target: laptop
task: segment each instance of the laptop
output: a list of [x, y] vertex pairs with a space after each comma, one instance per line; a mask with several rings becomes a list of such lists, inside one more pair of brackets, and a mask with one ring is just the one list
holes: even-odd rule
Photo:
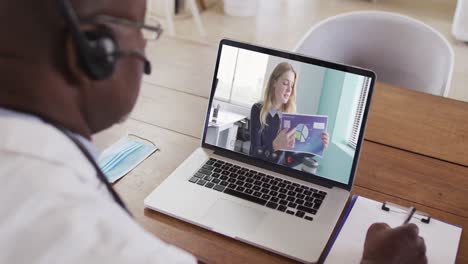
[[322, 60], [288, 52], [224, 39], [220, 42], [209, 103], [206, 113], [201, 144], [176, 170], [144, 200], [145, 207], [261, 248], [302, 262], [313, 263], [318, 261], [348, 200], [356, 171], [373, 89], [376, 77], [372, 71]]

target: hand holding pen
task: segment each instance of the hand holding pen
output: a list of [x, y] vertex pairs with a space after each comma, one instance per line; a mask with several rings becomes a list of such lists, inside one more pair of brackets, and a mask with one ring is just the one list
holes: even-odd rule
[[419, 236], [419, 228], [413, 223], [408, 224], [416, 211], [416, 210], [413, 206], [408, 212], [408, 214], [403, 223], [403, 225], [393, 228], [384, 223], [376, 223], [370, 226], [367, 233], [363, 256], [361, 262], [362, 264], [375, 263], [408, 263], [423, 264], [427, 263], [426, 250], [426, 246], [423, 238]]
[[403, 221], [403, 225], [405, 225], [409, 223], [413, 216], [416, 211], [416, 208], [414, 207], [410, 207], [408, 213], [408, 214], [404, 222]]

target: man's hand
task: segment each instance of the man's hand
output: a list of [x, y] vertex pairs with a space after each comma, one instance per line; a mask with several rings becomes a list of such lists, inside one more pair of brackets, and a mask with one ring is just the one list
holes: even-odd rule
[[414, 224], [409, 224], [397, 227], [393, 229], [386, 224], [380, 223], [375, 223], [368, 230], [364, 247], [364, 251], [361, 264], [388, 263], [397, 263], [401, 264], [408, 263], [416, 264], [423, 263], [427, 263], [426, 248], [423, 238], [419, 236], [419, 228]]

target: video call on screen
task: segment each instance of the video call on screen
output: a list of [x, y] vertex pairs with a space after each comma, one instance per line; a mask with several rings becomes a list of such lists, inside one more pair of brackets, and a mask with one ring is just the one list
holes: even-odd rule
[[235, 47], [223, 45], [216, 78], [217, 82], [205, 140], [206, 143], [302, 171], [348, 185], [370, 83], [370, 78], [363, 76], [265, 54]]

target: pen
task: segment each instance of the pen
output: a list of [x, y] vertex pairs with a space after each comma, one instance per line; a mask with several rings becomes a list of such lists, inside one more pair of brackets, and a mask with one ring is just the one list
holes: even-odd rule
[[416, 211], [416, 208], [414, 207], [410, 207], [409, 212], [407, 217], [403, 223], [403, 225], [407, 224], [411, 219]]

